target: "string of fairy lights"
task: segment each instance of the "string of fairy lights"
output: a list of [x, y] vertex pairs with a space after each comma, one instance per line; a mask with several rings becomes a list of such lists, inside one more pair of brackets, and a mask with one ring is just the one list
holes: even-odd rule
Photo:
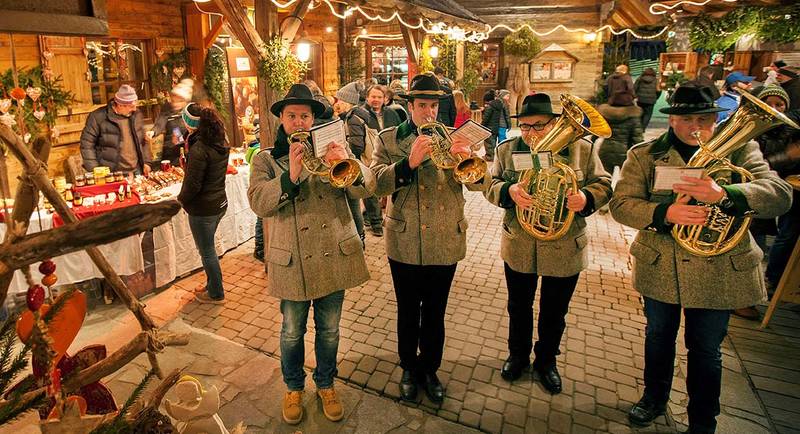
[[[559, 24], [546, 31], [540, 31], [527, 24], [522, 24], [516, 27], [512, 27], [506, 24], [499, 24], [492, 26], [487, 25], [484, 31], [468, 30], [456, 25], [450, 26], [443, 22], [434, 23], [422, 18], [416, 18], [416, 22], [410, 22], [405, 20], [398, 11], [393, 11], [392, 15], [386, 16], [378, 14], [372, 14], [359, 6], [348, 6], [342, 12], [338, 11], [331, 0], [317, 0], [317, 3], [326, 5], [332, 15], [340, 19], [346, 19], [357, 13], [369, 21], [387, 23], [397, 20], [399, 24], [409, 29], [422, 30], [427, 34], [440, 35], [445, 35], [448, 39], [466, 42], [479, 43], [489, 38], [491, 34], [499, 30], [503, 29], [513, 32], [526, 28], [538, 36], [546, 36], [558, 31], [569, 33], [583, 33], [585, 39], [589, 42], [594, 41], [602, 32], [607, 31], [615, 35], [629, 33], [635, 38], [648, 40], [658, 38], [669, 30], [666, 25], [655, 33], [647, 35], [638, 33], [629, 28], [618, 30], [609, 25], [604, 25], [594, 29], [572, 28]], [[400, 39], [402, 35], [390, 34], [363, 34], [357, 35], [355, 39], [390, 40]], [[287, 9], [300, 0], [291, 0], [284, 2], [277, 0], [270, 0], [279, 9]], [[683, 0], [679, 3], [705, 4], [711, 1], [698, 2], [690, 0]], [[651, 13], [654, 6], [672, 7], [656, 3], [651, 6]], [[314, 9], [317, 5], [312, 1], [309, 5], [309, 9]], [[204, 3], [212, 0], [194, 0], [195, 3]], [[721, 0], [728, 2], [737, 0]]]

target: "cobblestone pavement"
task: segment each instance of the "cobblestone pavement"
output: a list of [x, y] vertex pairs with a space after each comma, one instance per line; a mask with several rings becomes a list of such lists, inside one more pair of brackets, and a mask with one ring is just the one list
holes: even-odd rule
[[[469, 222], [467, 258], [459, 264], [448, 305], [446, 346], [440, 376], [447, 389], [445, 402], [438, 407], [423, 397], [415, 406], [455, 422], [489, 432], [515, 433], [520, 432], [636, 432], [627, 425], [626, 413], [642, 392], [644, 319], [638, 294], [631, 287], [627, 248], [635, 232], [618, 224], [608, 215], [593, 215], [588, 224], [591, 264], [581, 276], [569, 312], [558, 367], [564, 380], [564, 392], [551, 397], [534, 378], [527, 377], [510, 385], [499, 377], [499, 369], [507, 354], [508, 318], [504, 307], [507, 299], [499, 250], [501, 210], [489, 204], [480, 194], [468, 193], [466, 210]], [[382, 239], [367, 236], [367, 261], [373, 279], [347, 292], [341, 324], [339, 377], [348, 383], [397, 400], [400, 375], [396, 350], [396, 305]], [[261, 264], [251, 258], [251, 242], [228, 254], [222, 259], [227, 303], [223, 306], [200, 305], [192, 301], [181, 310], [185, 322], [279, 358], [280, 313], [277, 300], [265, 294], [265, 274]], [[737, 355], [726, 340], [724, 347], [723, 411], [718, 432], [767, 433], [771, 425], [758, 398], [754, 394]], [[686, 424], [686, 354], [681, 341], [670, 411], [644, 432], [675, 432]], [[204, 278], [200, 273], [175, 283], [188, 291]], [[312, 325], [307, 336], [307, 366], [314, 367]]]

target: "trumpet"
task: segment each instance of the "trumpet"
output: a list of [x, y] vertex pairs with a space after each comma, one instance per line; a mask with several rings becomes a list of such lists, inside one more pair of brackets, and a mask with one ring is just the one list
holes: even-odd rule
[[344, 159], [333, 161], [330, 165], [323, 159], [315, 156], [313, 146], [310, 141], [311, 132], [300, 130], [289, 135], [289, 142], [299, 142], [304, 146], [302, 160], [303, 166], [312, 174], [328, 179], [332, 186], [339, 188], [345, 188], [352, 185], [358, 178], [361, 172], [358, 162], [354, 159]]
[[444, 124], [434, 121], [429, 117], [425, 123], [419, 126], [417, 130], [419, 136], [425, 135], [431, 137], [431, 148], [430, 157], [436, 167], [442, 170], [453, 169], [453, 176], [460, 184], [468, 184], [476, 182], [484, 177], [488, 169], [488, 164], [484, 160], [473, 153], [467, 157], [463, 157], [459, 155], [453, 155], [450, 151], [453, 144], [447, 128]]

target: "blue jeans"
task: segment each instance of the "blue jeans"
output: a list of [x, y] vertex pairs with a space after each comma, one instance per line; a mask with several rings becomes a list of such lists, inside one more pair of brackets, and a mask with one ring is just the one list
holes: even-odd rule
[[222, 273], [215, 247], [214, 239], [216, 230], [221, 219], [224, 213], [210, 216], [197, 216], [189, 215], [188, 218], [189, 225], [194, 241], [200, 255], [204, 270], [207, 277], [206, 290], [210, 298], [217, 300], [224, 299], [224, 294], [222, 278]]
[[498, 136], [498, 143], [501, 143], [507, 139], [507, 135], [508, 129], [509, 128], [499, 127]]
[[363, 240], [365, 236], [364, 225], [364, 221], [363, 216], [361, 210], [361, 199], [352, 199], [348, 197], [347, 198], [348, 203], [356, 228], [358, 234], [361, 238]]
[[334, 379], [337, 372], [336, 361], [339, 342], [339, 325], [344, 297], [344, 289], [311, 301], [301, 301], [281, 300], [280, 308], [283, 318], [280, 338], [281, 360], [281, 368], [284, 381], [289, 391], [298, 391], [303, 390], [305, 381], [304, 360], [305, 351], [304, 340], [309, 309], [313, 303], [316, 334], [315, 339], [315, 345], [316, 367], [313, 374], [313, 379], [318, 389], [332, 388]]
[[[689, 425], [693, 432], [714, 432], [716, 425], [716, 417], [720, 411], [719, 399], [721, 386], [722, 367], [720, 346], [727, 333], [730, 311], [693, 308], [684, 308], [685, 324], [685, 341], [688, 352], [688, 370], [686, 384], [689, 397], [688, 409]], [[645, 297], [644, 302], [644, 311], [647, 321], [645, 343], [644, 396], [651, 401], [660, 405], [668, 402], [672, 383], [676, 350], [676, 339], [680, 324], [681, 306], [662, 302]]]
[[795, 200], [790, 211], [778, 218], [777, 227], [778, 233], [769, 254], [768, 264], [765, 272], [765, 276], [768, 281], [774, 285], [777, 286], [792, 253], [794, 247], [800, 234], [800, 212], [798, 212], [800, 205], [797, 201], [799, 195], [795, 194], [794, 198]]

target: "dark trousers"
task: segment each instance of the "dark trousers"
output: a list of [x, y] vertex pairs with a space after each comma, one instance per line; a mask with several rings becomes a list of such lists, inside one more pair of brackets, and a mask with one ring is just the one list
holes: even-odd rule
[[380, 201], [378, 197], [374, 195], [363, 199], [364, 205], [365, 207], [364, 220], [369, 222], [370, 226], [375, 227], [382, 227], [382, 219], [383, 219], [381, 206]]
[[[580, 274], [567, 277], [542, 276], [541, 293], [538, 320], [538, 339], [533, 349], [535, 354], [535, 366], [548, 369], [556, 363], [556, 355], [560, 354], [559, 347], [566, 325], [565, 317]], [[532, 348], [533, 330], [533, 305], [539, 275], [513, 271], [506, 262], [505, 273], [508, 291], [509, 334], [508, 343], [510, 355], [519, 360], [529, 360]]]
[[348, 197], [347, 200], [356, 228], [358, 234], [363, 241], [365, 237], [364, 224], [363, 217], [361, 211], [361, 199], [352, 199]]
[[497, 145], [498, 135], [494, 133], [489, 138], [485, 139], [484, 144], [485, 152], [485, 160], [492, 161], [494, 157], [496, 145]]
[[799, 195], [795, 193], [792, 207], [788, 213], [779, 217], [777, 223], [777, 234], [769, 254], [769, 259], [765, 274], [767, 280], [774, 285], [777, 286], [791, 256], [792, 252], [800, 234], [800, 202], [798, 202]]
[[419, 373], [435, 373], [441, 365], [445, 335], [444, 317], [451, 285], [457, 265], [414, 265], [402, 263], [389, 259], [389, 263], [396, 295], [398, 320], [397, 328], [398, 338], [398, 349], [401, 368]]
[[264, 243], [263, 220], [261, 217], [257, 217], [255, 228], [255, 242], [254, 255], [259, 258], [263, 260], [265, 250]]
[[[722, 367], [720, 346], [727, 333], [730, 311], [693, 308], [683, 308], [685, 320], [685, 341], [688, 352], [688, 369], [686, 383], [689, 400], [688, 407], [689, 425], [693, 432], [714, 432], [716, 425], [716, 417], [720, 411], [719, 399], [721, 386]], [[674, 370], [674, 362], [676, 351], [676, 340], [681, 320], [681, 306], [662, 302], [645, 297], [644, 302], [644, 311], [647, 321], [645, 342], [644, 395], [653, 402], [666, 405], [670, 394]]]
[[653, 112], [654, 104], [637, 103], [638, 106], [642, 108], [643, 111], [641, 117], [642, 130], [646, 129], [650, 121]]

